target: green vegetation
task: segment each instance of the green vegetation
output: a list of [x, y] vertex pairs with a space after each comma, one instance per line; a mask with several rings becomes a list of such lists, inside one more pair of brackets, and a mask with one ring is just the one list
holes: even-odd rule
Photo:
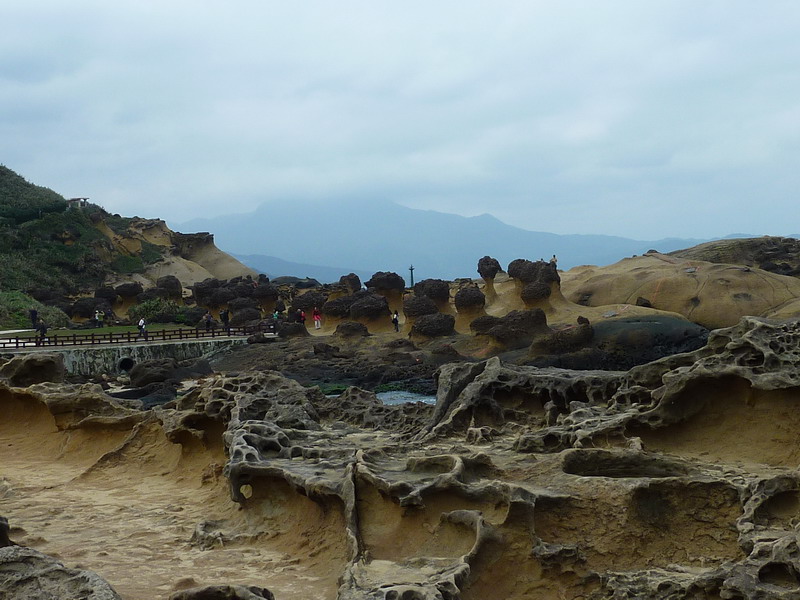
[[191, 326], [196, 325], [200, 318], [200, 313], [205, 312], [203, 308], [180, 306], [173, 301], [158, 298], [154, 298], [132, 307], [128, 310], [128, 315], [132, 322], [137, 322], [143, 316], [148, 323], [166, 323], [183, 324]]
[[8, 168], [0, 165], [0, 285], [0, 289], [30, 292], [39, 289], [49, 290], [55, 295], [75, 296], [80, 292], [90, 292], [99, 287], [111, 272], [126, 274], [143, 272], [146, 266], [162, 259], [162, 251], [159, 246], [142, 241], [142, 252], [132, 256], [118, 251], [97, 225], [104, 222], [115, 233], [124, 234], [133, 219], [109, 214], [99, 206], [91, 204], [80, 208], [69, 208], [66, 200], [52, 190], [31, 184]]
[[16, 291], [10, 292], [0, 292], [0, 329], [30, 329], [32, 325], [29, 312], [33, 307], [37, 310], [40, 317], [51, 327], [66, 327], [69, 323], [69, 318], [64, 312], [57, 308], [43, 305], [23, 293]]

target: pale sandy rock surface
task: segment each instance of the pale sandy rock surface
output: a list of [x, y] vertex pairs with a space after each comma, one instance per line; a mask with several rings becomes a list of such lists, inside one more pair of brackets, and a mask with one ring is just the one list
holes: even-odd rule
[[[352, 389], [335, 402], [272, 371], [209, 376], [176, 402], [130, 420], [130, 411], [96, 395], [69, 413], [66, 393], [42, 384], [29, 390], [0, 385], [0, 447], [3, 453], [0, 513], [9, 519], [12, 540], [104, 577], [125, 600], [152, 598], [210, 585], [267, 588], [278, 598], [471, 600], [547, 598], [595, 600], [612, 598], [795, 599], [800, 585], [800, 501], [799, 446], [800, 323], [776, 323], [749, 318], [732, 328], [713, 332], [706, 347], [620, 372], [585, 372], [506, 365], [500, 359], [444, 366], [439, 372], [436, 409], [405, 414], [402, 407], [367, 421], [373, 397]], [[83, 412], [93, 405], [103, 418], [89, 421]]]
[[605, 267], [588, 266], [576, 267], [562, 274], [562, 291], [568, 301], [592, 307], [615, 305], [635, 305], [640, 297], [645, 299], [656, 309], [677, 313], [694, 322], [709, 328], [727, 327], [736, 324], [741, 317], [748, 315], [775, 318], [786, 318], [800, 313], [800, 279], [779, 275], [743, 265], [713, 263], [652, 253], [642, 256], [629, 258]]

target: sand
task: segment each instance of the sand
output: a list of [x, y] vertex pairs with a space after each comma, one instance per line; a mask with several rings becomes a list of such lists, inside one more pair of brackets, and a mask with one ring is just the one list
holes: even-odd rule
[[[5, 397], [0, 425], [0, 512], [10, 520], [12, 540], [55, 557], [68, 566], [93, 570], [108, 581], [125, 600], [148, 600], [167, 597], [173, 590], [200, 585], [235, 583], [267, 587], [281, 599], [334, 598], [343, 563], [329, 560], [324, 548], [318, 548], [315, 558], [305, 559], [311, 553], [302, 551], [303, 535], [284, 536], [286, 514], [278, 514], [274, 520], [265, 519], [257, 528], [248, 526], [236, 504], [229, 499], [226, 479], [221, 476], [222, 448], [185, 447], [168, 442], [156, 421], [140, 425], [134, 432], [105, 430], [58, 432], [54, 420], [44, 408]], [[189, 544], [197, 524], [222, 519], [226, 532], [239, 531], [240, 539], [214, 542], [208, 550]]]

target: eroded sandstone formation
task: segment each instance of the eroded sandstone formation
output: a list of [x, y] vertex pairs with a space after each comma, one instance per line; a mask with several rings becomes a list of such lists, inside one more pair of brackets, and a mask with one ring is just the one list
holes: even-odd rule
[[[438, 370], [436, 406], [381, 406], [371, 393], [353, 388], [332, 398], [271, 371], [219, 374], [203, 380], [171, 404], [141, 413], [136, 427], [160, 428], [167, 440], [185, 447], [212, 447], [222, 437], [226, 459], [221, 472], [240, 511], [196, 529], [194, 543], [227, 549], [256, 539], [265, 545], [302, 534], [340, 566], [338, 589], [326, 593], [330, 598], [451, 600], [553, 598], [601, 600], [610, 598], [795, 599], [800, 582], [800, 482], [797, 431], [800, 426], [800, 323], [745, 318], [734, 327], [712, 332], [705, 347], [622, 371], [577, 371], [506, 364], [497, 357], [482, 361], [447, 363]], [[39, 403], [53, 411], [65, 400], [51, 383], [25, 389], [1, 388], [0, 399]], [[102, 423], [119, 427], [136, 412], [99, 395], [92, 405], [104, 415]], [[236, 582], [216, 582], [213, 594], [225, 585], [241, 594], [272, 588], [269, 570], [258, 585], [247, 589]], [[84, 404], [61, 427], [99, 427], [101, 422], [88, 422]], [[275, 513], [290, 524], [269, 535], [266, 523]], [[314, 568], [317, 550], [298, 554], [299, 564]], [[334, 358], [342, 349], [320, 346], [319, 353]]]

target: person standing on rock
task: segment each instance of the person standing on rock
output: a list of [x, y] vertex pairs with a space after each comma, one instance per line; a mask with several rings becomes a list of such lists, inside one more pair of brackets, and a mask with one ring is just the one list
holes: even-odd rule
[[139, 332], [136, 339], [138, 340], [141, 337], [143, 337], [146, 342], [148, 339], [148, 334], [146, 328], [146, 323], [144, 317], [141, 317], [138, 323], [138, 328]]
[[313, 309], [312, 313], [312, 317], [314, 321], [314, 325], [315, 329], [320, 329], [321, 327], [321, 313], [319, 309], [315, 306]]
[[396, 309], [392, 315], [391, 320], [394, 327], [395, 332], [399, 332], [399, 314], [397, 310]]

